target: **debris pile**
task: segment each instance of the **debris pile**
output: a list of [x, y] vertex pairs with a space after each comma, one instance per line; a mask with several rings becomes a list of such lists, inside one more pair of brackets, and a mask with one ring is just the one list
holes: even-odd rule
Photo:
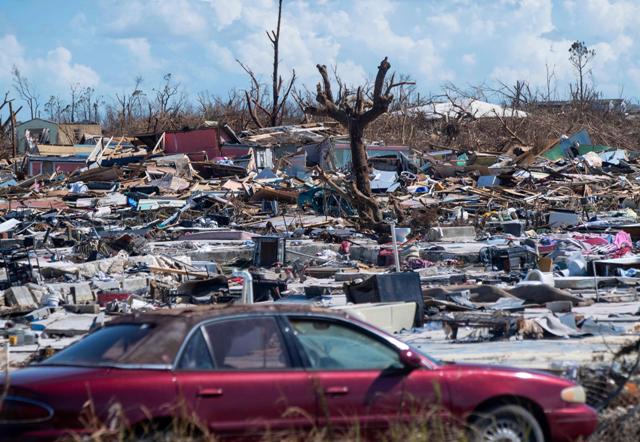
[[[371, 196], [355, 187], [349, 142], [338, 126], [320, 123], [269, 128], [237, 134], [228, 126], [210, 121], [197, 129], [122, 137], [94, 137], [95, 143], [53, 147], [30, 138], [24, 155], [0, 164], [0, 288], [0, 338], [10, 343], [14, 366], [63, 347], [121, 312], [208, 303], [241, 302], [302, 302], [342, 309], [388, 330], [440, 357], [460, 359], [456, 345], [493, 342], [512, 346], [516, 358], [505, 362], [549, 366], [560, 357], [585, 362], [605, 346], [616, 348], [639, 332], [637, 288], [640, 277], [640, 221], [640, 165], [638, 152], [593, 144], [586, 130], [551, 141], [545, 149], [518, 148], [499, 154], [367, 144]], [[548, 356], [528, 360], [524, 342], [544, 341]], [[494, 361], [495, 355], [479, 353], [467, 358]], [[575, 342], [577, 354], [567, 354], [563, 342]]]

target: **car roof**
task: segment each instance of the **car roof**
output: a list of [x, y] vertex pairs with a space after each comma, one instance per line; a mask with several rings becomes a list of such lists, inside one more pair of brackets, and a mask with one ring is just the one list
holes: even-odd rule
[[202, 306], [195, 306], [179, 308], [162, 309], [138, 312], [126, 315], [120, 316], [110, 321], [107, 325], [114, 325], [120, 323], [152, 323], [156, 324], [160, 323], [176, 321], [185, 322], [196, 324], [205, 320], [240, 314], [255, 313], [296, 314], [320, 313], [344, 317], [348, 317], [345, 313], [335, 310], [303, 304], [288, 304], [261, 303], [257, 304], [222, 304]]
[[347, 314], [338, 311], [304, 305], [290, 304], [227, 304], [220, 305], [167, 309], [133, 313], [115, 318], [104, 326], [108, 328], [122, 324], [150, 324], [154, 327], [142, 340], [122, 355], [119, 360], [118, 364], [149, 365], [167, 365], [173, 363], [185, 339], [194, 326], [206, 320], [246, 314], [319, 314], [341, 318], [350, 318]]

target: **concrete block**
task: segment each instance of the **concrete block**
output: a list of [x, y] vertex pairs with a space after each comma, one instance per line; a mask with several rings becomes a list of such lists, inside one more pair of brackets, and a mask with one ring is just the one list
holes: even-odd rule
[[70, 293], [74, 304], [81, 304], [89, 302], [93, 302], [95, 299], [89, 283], [87, 282], [83, 282], [70, 285]]
[[116, 291], [120, 289], [121, 285], [120, 281], [113, 279], [107, 280], [94, 280], [90, 283], [99, 291]]
[[122, 292], [135, 292], [144, 290], [148, 289], [149, 285], [147, 277], [134, 277], [132, 278], [126, 278], [121, 281], [122, 287]]
[[25, 308], [36, 308], [37, 304], [33, 296], [27, 287], [23, 286], [18, 286], [16, 287], [11, 287], [5, 291], [5, 297], [7, 305], [12, 306], [17, 306]]
[[76, 314], [63, 311], [58, 311], [44, 320], [30, 323], [32, 330], [39, 331], [44, 331], [49, 335], [75, 336], [86, 334], [90, 329], [97, 316], [94, 314]]
[[376, 244], [377, 245], [369, 245], [359, 246], [353, 245], [350, 250], [350, 257], [353, 259], [362, 261], [366, 263], [372, 264], [376, 264], [377, 262], [380, 247]]
[[26, 286], [29, 290], [34, 298], [35, 302], [39, 305], [41, 304], [41, 301], [43, 297], [47, 294], [47, 288], [43, 286], [33, 283], [28, 283]]

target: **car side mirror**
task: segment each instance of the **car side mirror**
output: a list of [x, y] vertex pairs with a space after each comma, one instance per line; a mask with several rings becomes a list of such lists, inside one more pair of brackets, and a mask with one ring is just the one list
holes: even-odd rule
[[408, 368], [414, 369], [419, 368], [423, 366], [422, 362], [422, 358], [414, 351], [409, 349], [405, 349], [400, 351], [399, 355], [400, 357], [400, 361]]

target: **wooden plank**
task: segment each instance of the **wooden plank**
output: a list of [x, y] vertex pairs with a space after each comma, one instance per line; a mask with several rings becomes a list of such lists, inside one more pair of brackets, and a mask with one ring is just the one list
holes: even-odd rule
[[148, 269], [155, 273], [171, 274], [186, 275], [195, 277], [200, 278], [206, 278], [210, 277], [210, 274], [206, 272], [190, 271], [185, 270], [181, 269], [177, 269], [161, 267], [150, 266]]

